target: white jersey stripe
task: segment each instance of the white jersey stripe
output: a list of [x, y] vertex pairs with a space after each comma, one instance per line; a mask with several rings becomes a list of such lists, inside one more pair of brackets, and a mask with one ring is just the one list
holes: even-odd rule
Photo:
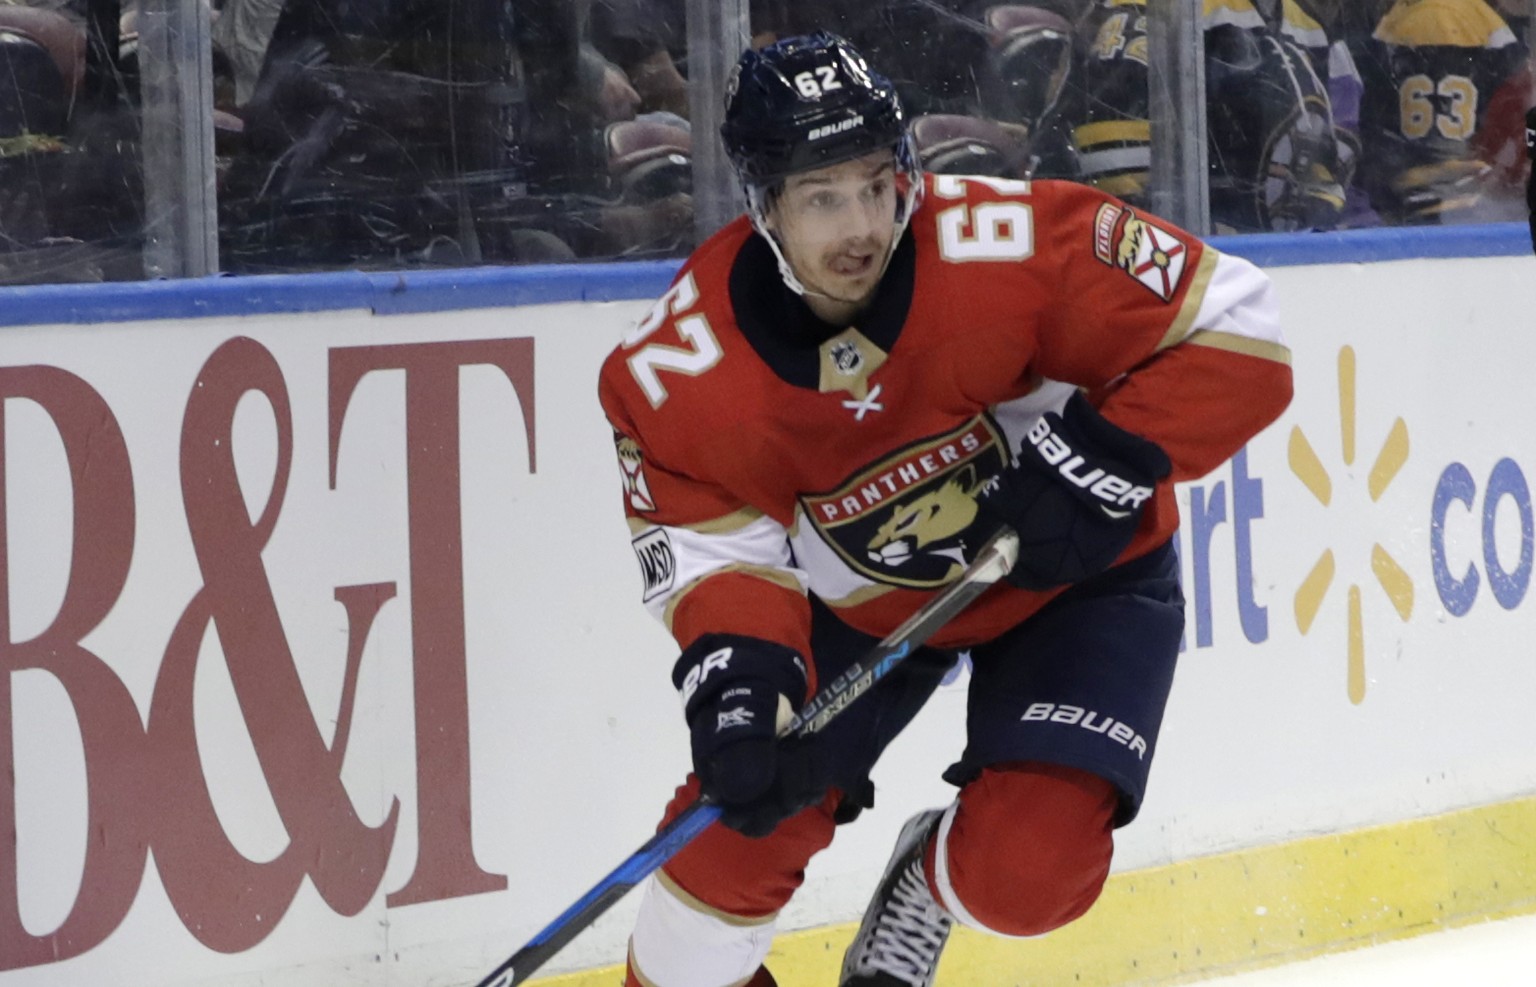
[[[807, 573], [793, 564], [785, 527], [766, 516], [761, 516], [750, 523], [729, 532], [706, 533], [673, 526], [649, 526], [632, 539], [646, 580], [644, 603], [654, 617], [667, 624], [671, 605], [689, 589], [707, 576], [725, 569], [760, 568], [781, 576], [786, 585], [797, 585], [803, 593], [807, 584]], [[668, 571], [659, 571], [664, 566], [652, 560], [657, 556], [652, 547], [659, 541], [665, 541]]]
[[1280, 328], [1278, 308], [1272, 283], [1256, 266], [1246, 260], [1224, 254], [1217, 254], [1215, 267], [1191, 327], [1191, 333], [1203, 330], [1265, 342], [1284, 348], [1285, 344]]
[[679, 898], [654, 875], [645, 882], [643, 898], [630, 943], [630, 961], [642, 982], [660, 987], [719, 987], [723, 984], [741, 984], [754, 975], [768, 953], [776, 927], [776, 915], [751, 925], [696, 908]]

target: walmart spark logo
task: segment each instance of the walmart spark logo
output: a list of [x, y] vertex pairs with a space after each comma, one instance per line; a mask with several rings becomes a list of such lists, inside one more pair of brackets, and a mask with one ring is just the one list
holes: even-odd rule
[[[1295, 592], [1294, 609], [1298, 629], [1306, 636], [1326, 599], [1337, 573], [1333, 548], [1325, 549]], [[1347, 591], [1347, 623], [1348, 697], [1353, 704], [1361, 704], [1366, 694], [1365, 647], [1362, 595], [1358, 582], [1350, 582]], [[1334, 507], [1334, 484], [1327, 469], [1300, 427], [1293, 427], [1289, 441], [1288, 456], [1290, 468], [1323, 507]], [[1400, 416], [1393, 423], [1370, 468], [1365, 487], [1371, 503], [1378, 503], [1408, 458], [1409, 442], [1406, 424]], [[1348, 475], [1356, 460], [1356, 359], [1354, 350], [1346, 345], [1340, 351], [1338, 361], [1340, 439], [1344, 471]], [[1376, 581], [1404, 623], [1411, 617], [1414, 601], [1414, 585], [1404, 568], [1377, 542], [1370, 549], [1370, 567]]]

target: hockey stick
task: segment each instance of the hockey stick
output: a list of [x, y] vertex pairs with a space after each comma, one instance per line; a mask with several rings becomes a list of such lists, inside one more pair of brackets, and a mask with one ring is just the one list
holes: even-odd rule
[[[1011, 529], [1004, 528], [989, 539], [957, 580], [921, 608], [817, 694], [779, 732], [779, 737], [805, 737], [822, 729], [984, 591], [1008, 573], [1017, 559], [1018, 537]], [[652, 873], [720, 817], [720, 807], [700, 797], [689, 806], [537, 935], [478, 983], [476, 987], [517, 987], [637, 884]]]

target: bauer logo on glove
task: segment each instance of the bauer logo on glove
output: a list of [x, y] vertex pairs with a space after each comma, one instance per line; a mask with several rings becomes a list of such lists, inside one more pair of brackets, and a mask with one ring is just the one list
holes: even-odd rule
[[1101, 466], [1090, 467], [1084, 456], [1076, 453], [1059, 431], [1052, 428], [1050, 417], [1043, 416], [1027, 434], [1028, 441], [1035, 447], [1046, 462], [1056, 468], [1061, 477], [1103, 502], [1100, 507], [1109, 518], [1127, 518], [1153, 494], [1153, 487], [1136, 483], [1109, 472]]
[[1156, 483], [1170, 473], [1171, 465], [1165, 453], [1155, 443], [1126, 431], [1105, 419], [1080, 392], [1075, 392], [1059, 413], [1047, 411], [1025, 436], [1016, 461], [985, 488], [976, 506], [1013, 529], [1020, 538], [1020, 558], [1007, 577], [1012, 584], [1028, 590], [1043, 590], [1093, 577], [1113, 565], [1131, 542]]
[[723, 647], [706, 654], [688, 668], [681, 688], [682, 699], [686, 707], [691, 700], [700, 685], [715, 671], [723, 672], [728, 669], [733, 652], [732, 647]]

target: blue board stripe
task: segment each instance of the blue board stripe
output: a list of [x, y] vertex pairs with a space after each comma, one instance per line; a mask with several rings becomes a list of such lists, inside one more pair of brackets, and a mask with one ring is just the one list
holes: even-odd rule
[[1212, 237], [1209, 241], [1221, 251], [1243, 257], [1263, 267], [1333, 264], [1369, 263], [1419, 258], [1471, 258], [1497, 256], [1531, 256], [1532, 245], [1529, 227], [1522, 222], [1445, 227], [1380, 228], [1322, 233], [1301, 233]]
[[[82, 285], [55, 285], [0, 288], [0, 326], [94, 323], [350, 310], [389, 315], [569, 302], [617, 301], [655, 298], [664, 291], [679, 265], [677, 260], [648, 261], [394, 272], [349, 272], [209, 278]], [[1395, 228], [1337, 232], [1212, 237], [1215, 247], [1267, 267], [1319, 264], [1369, 263], [1414, 258], [1444, 258], [1530, 255], [1531, 243], [1525, 223], [1504, 223], [1444, 228]]]

